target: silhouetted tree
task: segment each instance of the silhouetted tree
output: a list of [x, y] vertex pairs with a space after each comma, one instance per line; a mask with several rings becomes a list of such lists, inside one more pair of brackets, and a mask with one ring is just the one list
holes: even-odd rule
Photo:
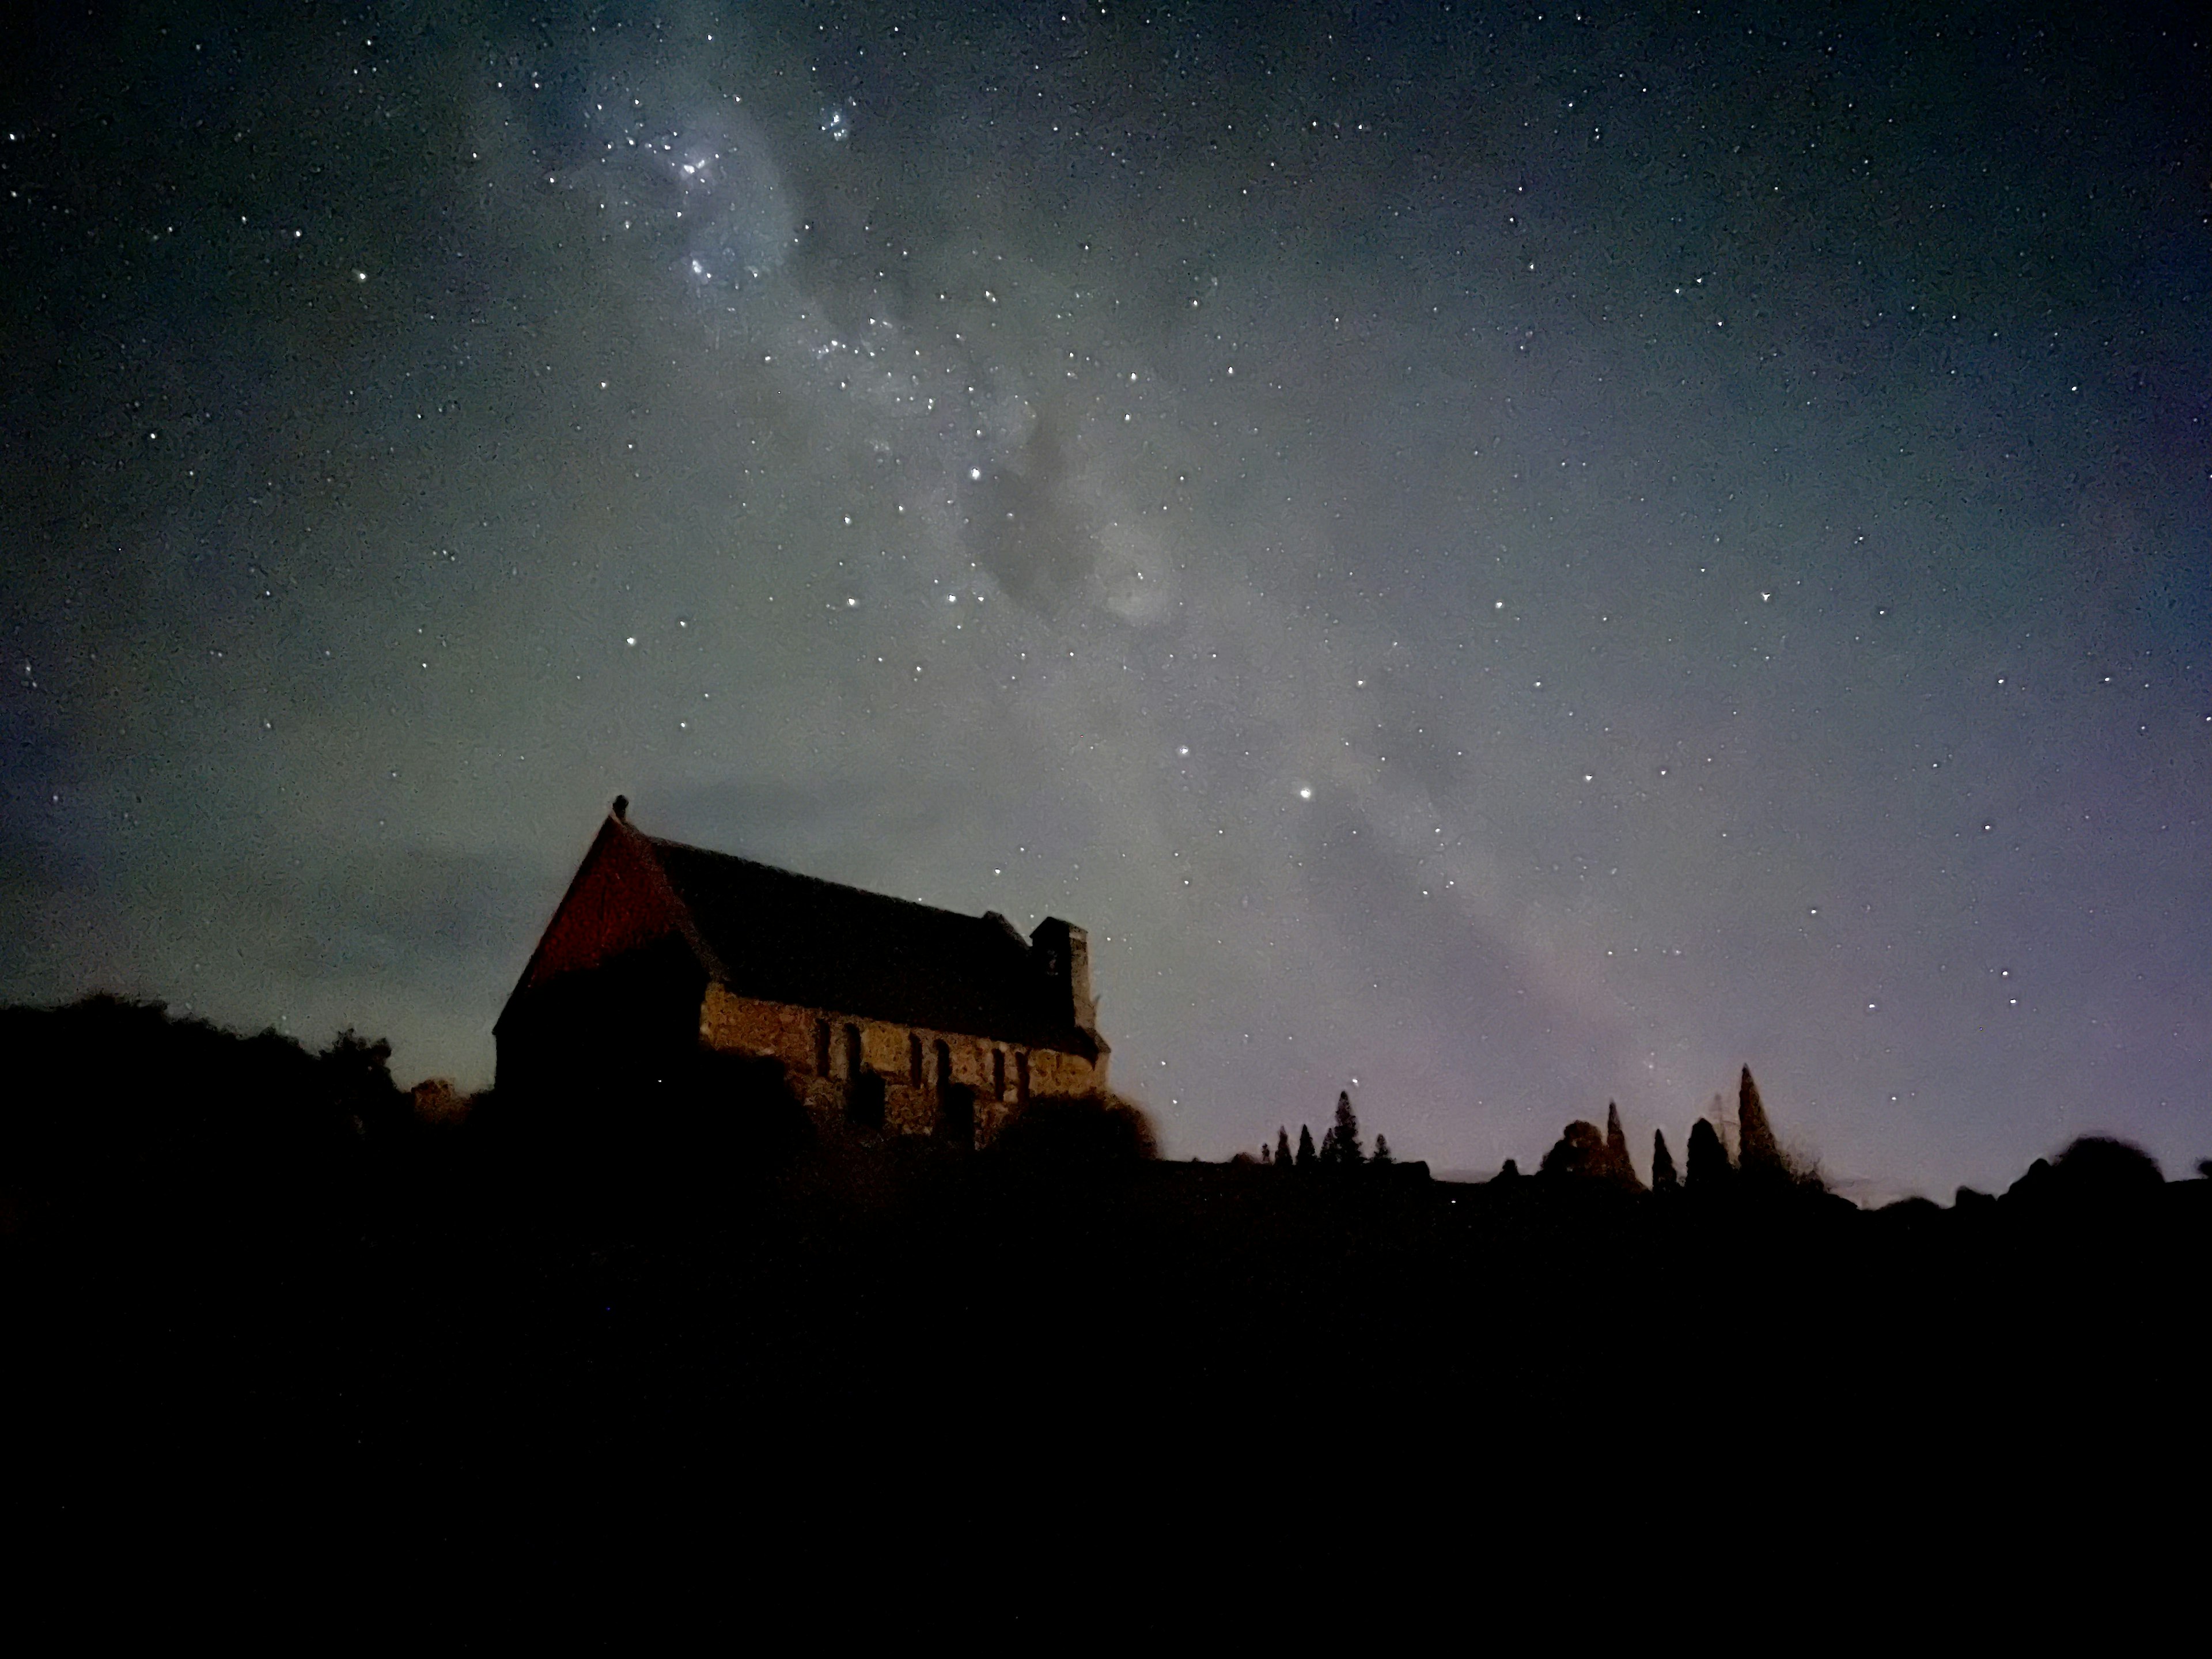
[[2164, 1183], [2163, 1171], [2150, 1156], [2134, 1146], [2109, 1137], [2096, 1135], [2077, 1138], [2052, 1161], [2037, 1159], [2004, 1195], [2007, 1204], [2033, 1211], [2057, 1210], [2118, 1212], [2156, 1194]]
[[2144, 1192], [2164, 1185], [2164, 1175], [2158, 1164], [2147, 1152], [2128, 1142], [2101, 1134], [2079, 1137], [2058, 1155], [2053, 1171], [2063, 1179], [2090, 1182], [2115, 1192]]
[[391, 1044], [384, 1039], [367, 1040], [349, 1026], [316, 1059], [317, 1067], [333, 1103], [368, 1134], [387, 1133], [413, 1123], [412, 1100], [398, 1089], [390, 1074]]
[[1655, 1193], [1675, 1191], [1679, 1188], [1676, 1168], [1662, 1130], [1655, 1130], [1652, 1169], [1651, 1188]]
[[1319, 1152], [1321, 1163], [1332, 1167], [1353, 1167], [1364, 1162], [1364, 1154], [1356, 1116], [1347, 1091], [1340, 1091], [1332, 1127], [1326, 1132]]
[[1607, 1178], [1626, 1188], [1641, 1190], [1641, 1183], [1635, 1173], [1616, 1103], [1609, 1102], [1606, 1129], [1602, 1173]]
[[1516, 1159], [1509, 1158], [1504, 1163], [1496, 1178], [1502, 1181], [1516, 1182], [1521, 1178], [1521, 1174]]
[[1790, 1177], [1790, 1163], [1767, 1121], [1767, 1109], [1759, 1100], [1759, 1085], [1752, 1081], [1752, 1067], [1745, 1066], [1742, 1078], [1736, 1084], [1736, 1169], [1759, 1182], [1786, 1182]]
[[1276, 1167], [1285, 1169], [1292, 1167], [1293, 1154], [1285, 1127], [1279, 1127], [1275, 1145], [1274, 1160]]
[[1310, 1127], [1302, 1125], [1295, 1160], [1297, 1168], [1306, 1169], [1316, 1166], [1318, 1158], [1310, 1133]]
[[1579, 1178], [1603, 1174], [1605, 1141], [1603, 1134], [1595, 1125], [1578, 1119], [1566, 1125], [1560, 1138], [1545, 1155], [1538, 1173], [1543, 1176]]
[[1711, 1120], [1701, 1118], [1692, 1124], [1687, 1145], [1686, 1189], [1709, 1195], [1723, 1187], [1734, 1172], [1717, 1132]]
[[1768, 1182], [1786, 1182], [1793, 1178], [1793, 1171], [1771, 1128], [1756, 1085], [1747, 1066], [1741, 1071], [1738, 1115], [1739, 1139], [1738, 1170], [1747, 1177]]
[[1370, 1162], [1377, 1165], [1389, 1165], [1395, 1162], [1394, 1157], [1385, 1136], [1378, 1133]]

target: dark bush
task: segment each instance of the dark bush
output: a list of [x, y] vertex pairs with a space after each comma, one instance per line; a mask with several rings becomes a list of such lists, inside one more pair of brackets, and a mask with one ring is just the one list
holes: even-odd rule
[[2053, 1191], [2077, 1201], [2120, 1203], [2154, 1192], [2164, 1185], [2163, 1172], [2151, 1155], [2129, 1143], [2107, 1136], [2094, 1135], [2077, 1138], [2061, 1152], [2050, 1169]]
[[1560, 1138], [1545, 1155], [1540, 1165], [1540, 1176], [1553, 1177], [1584, 1177], [1600, 1174], [1604, 1163], [1605, 1140], [1603, 1133], [1594, 1123], [1578, 1120], [1566, 1125]]
[[319, 1055], [274, 1030], [247, 1037], [172, 1015], [162, 1006], [96, 995], [61, 1008], [0, 1010], [0, 1046], [9, 1057], [9, 1086], [0, 1103], [0, 1208], [11, 1231], [50, 1219], [154, 1231], [188, 1217], [193, 1228], [234, 1231], [277, 1222], [337, 1225], [365, 1145], [405, 1127], [408, 1100], [390, 1081], [387, 1046], [347, 1033]]
[[1035, 1166], [1066, 1167], [1135, 1164], [1157, 1158], [1157, 1139], [1143, 1109], [1117, 1096], [1039, 1096], [1018, 1110], [1000, 1129], [990, 1146], [994, 1156], [1007, 1163]]

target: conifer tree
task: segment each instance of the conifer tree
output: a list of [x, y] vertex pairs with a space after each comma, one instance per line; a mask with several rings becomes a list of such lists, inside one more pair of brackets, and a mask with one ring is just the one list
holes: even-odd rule
[[1687, 1146], [1686, 1188], [1709, 1196], [1721, 1188], [1733, 1172], [1718, 1133], [1710, 1119], [1700, 1118], [1692, 1126]]
[[1356, 1166], [1364, 1161], [1358, 1122], [1347, 1091], [1340, 1091], [1335, 1109], [1334, 1124], [1325, 1133], [1320, 1153], [1321, 1161], [1325, 1164], [1339, 1167]]
[[1677, 1170], [1664, 1138], [1663, 1130], [1655, 1130], [1651, 1186], [1655, 1193], [1676, 1191], [1678, 1188]]
[[1276, 1167], [1285, 1169], [1292, 1168], [1292, 1150], [1285, 1128], [1279, 1126], [1275, 1145], [1274, 1161]]
[[1605, 1136], [1604, 1173], [1607, 1178], [1623, 1186], [1639, 1188], [1641, 1184], [1635, 1173], [1616, 1103], [1609, 1102]]
[[1302, 1125], [1295, 1161], [1296, 1166], [1301, 1169], [1310, 1169], [1318, 1164], [1318, 1156], [1308, 1126]]
[[1378, 1133], [1370, 1162], [1377, 1165], [1389, 1165], [1394, 1163], [1395, 1159], [1385, 1135]]
[[1771, 1128], [1756, 1085], [1747, 1065], [1741, 1073], [1738, 1111], [1739, 1140], [1738, 1166], [1743, 1174], [1768, 1181], [1790, 1179], [1790, 1168]]

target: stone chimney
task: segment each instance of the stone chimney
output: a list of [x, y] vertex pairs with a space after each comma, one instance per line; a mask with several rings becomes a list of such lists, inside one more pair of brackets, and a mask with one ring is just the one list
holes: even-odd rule
[[1030, 934], [1030, 944], [1042, 973], [1055, 985], [1073, 1024], [1086, 1031], [1095, 1031], [1096, 1012], [1088, 957], [1087, 933], [1083, 929], [1056, 917], [1048, 917]]

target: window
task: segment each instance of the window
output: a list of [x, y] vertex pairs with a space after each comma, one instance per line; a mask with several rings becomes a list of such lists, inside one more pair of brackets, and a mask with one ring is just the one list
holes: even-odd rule
[[855, 1024], [847, 1024], [843, 1031], [846, 1062], [846, 1075], [848, 1079], [859, 1079], [863, 1068], [863, 1048], [860, 1030]]
[[1018, 1103], [1025, 1105], [1029, 1103], [1030, 1088], [1030, 1058], [1025, 1050], [1017, 1053], [1017, 1085]]
[[922, 1042], [918, 1033], [909, 1033], [909, 1084], [918, 1089], [924, 1085], [924, 1067]]
[[935, 1085], [940, 1092], [953, 1081], [952, 1063], [949, 1047], [945, 1041], [939, 1040], [934, 1044], [935, 1073]]
[[993, 1091], [994, 1098], [1003, 1099], [1006, 1092], [1006, 1050], [994, 1048], [993, 1058]]
[[830, 1029], [828, 1020], [818, 1018], [816, 1023], [815, 1039], [815, 1070], [818, 1075], [828, 1076], [830, 1071]]

